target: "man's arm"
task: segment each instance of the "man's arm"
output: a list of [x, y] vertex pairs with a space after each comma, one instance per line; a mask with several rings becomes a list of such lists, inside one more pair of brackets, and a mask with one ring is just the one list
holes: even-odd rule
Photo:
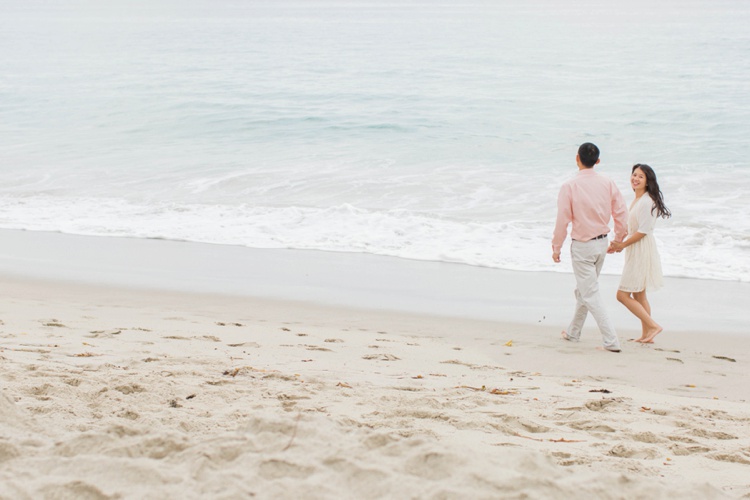
[[567, 236], [567, 230], [568, 226], [572, 221], [572, 209], [570, 191], [569, 186], [563, 185], [560, 190], [558, 197], [558, 208], [555, 228], [553, 232], [552, 245], [553, 253], [552, 257], [554, 262], [560, 262], [560, 255], [562, 246]]
[[611, 206], [612, 216], [614, 220], [614, 241], [619, 242], [623, 241], [627, 235], [627, 229], [628, 211], [621, 192], [614, 182], [612, 183]]

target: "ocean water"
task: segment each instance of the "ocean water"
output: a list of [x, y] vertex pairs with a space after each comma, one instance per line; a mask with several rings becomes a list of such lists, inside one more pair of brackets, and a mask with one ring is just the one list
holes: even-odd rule
[[[656, 232], [666, 275], [750, 282], [750, 3], [733, 0], [703, 1], [626, 2], [585, 0], [570, 4], [554, 0], [377, 2], [366, 0], [11, 1], [0, 1], [0, 228], [54, 231], [78, 234], [174, 239], [263, 248], [291, 248], [370, 253], [518, 270], [571, 272], [566, 248], [561, 265], [552, 263], [550, 243], [560, 183], [574, 174], [577, 145], [592, 140], [603, 150], [600, 171], [616, 180], [629, 203], [629, 168], [638, 161], [654, 166], [673, 218], [659, 221]], [[609, 257], [604, 272], [619, 273], [622, 255]]]

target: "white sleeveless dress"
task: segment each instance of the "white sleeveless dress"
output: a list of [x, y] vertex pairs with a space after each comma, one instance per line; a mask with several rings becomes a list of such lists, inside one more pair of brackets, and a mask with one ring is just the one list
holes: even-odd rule
[[653, 201], [646, 192], [640, 199], [634, 200], [629, 209], [628, 226], [628, 232], [629, 238], [637, 232], [647, 235], [637, 242], [625, 248], [624, 266], [619, 289], [626, 292], [640, 292], [646, 290], [655, 290], [663, 286], [663, 275], [657, 245], [653, 233], [657, 217], [656, 209], [652, 214]]

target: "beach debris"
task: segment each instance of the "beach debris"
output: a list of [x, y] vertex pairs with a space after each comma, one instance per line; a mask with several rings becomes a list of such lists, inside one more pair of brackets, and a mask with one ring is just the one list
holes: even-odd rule
[[736, 362], [736, 359], [731, 358], [723, 356], [715, 356], [711, 356], [716, 359], [725, 360], [731, 362]]
[[248, 347], [259, 348], [260, 346], [258, 343], [254, 342], [242, 342], [244, 343], [239, 343], [227, 344], [227, 346], [232, 347]]
[[335, 338], [327, 338], [329, 339], [325, 339], [324, 342], [329, 343], [338, 343], [345, 342], [341, 339]]
[[299, 423], [299, 422], [301, 418], [301, 413], [299, 410], [296, 418], [295, 423], [295, 424], [292, 435], [289, 442], [288, 443], [281, 451], [285, 451], [289, 449], [291, 446], [296, 436]]
[[338, 387], [347, 388], [352, 388], [352, 386], [348, 384], [343, 382], [339, 382], [336, 386]]
[[421, 375], [417, 375], [413, 377], [411, 378], [413, 379], [421, 379], [425, 378]]
[[465, 385], [461, 385], [456, 387], [457, 388], [470, 389], [476, 391], [484, 391], [486, 390], [486, 386], [477, 387]]
[[305, 345], [306, 349], [308, 350], [321, 351], [328, 352], [332, 352], [332, 350], [330, 349], [314, 345]]
[[514, 433], [515, 436], [539, 442], [543, 442], [548, 441], [546, 442], [561, 443], [573, 443], [586, 442], [583, 440], [569, 440], [564, 438], [554, 439], [550, 438], [546, 439], [536, 438], [530, 436], [526, 436], [519, 433]]
[[494, 388], [488, 391], [486, 386], [484, 384], [480, 387], [471, 386], [465, 385], [461, 385], [456, 387], [457, 388], [474, 390], [480, 392], [488, 392], [489, 394], [500, 395], [511, 395], [518, 394], [518, 391], [510, 389], [504, 389]]
[[512, 347], [513, 346], [513, 342], [514, 341], [510, 340], [509, 341], [504, 344], [504, 345], [508, 347]]
[[692, 384], [685, 384], [685, 387], [692, 388], [696, 388], [696, 385]]
[[196, 396], [196, 394], [191, 394], [187, 396], [186, 397], [185, 399], [189, 400], [195, 398]]
[[388, 354], [384, 353], [385, 354], [375, 354], [362, 356], [362, 359], [369, 360], [375, 360], [392, 361], [398, 360], [402, 359], [392, 354]]
[[169, 406], [173, 408], [178, 408], [183, 406], [175, 399], [173, 399], [169, 401]]
[[651, 409], [650, 407], [642, 406], [640, 410], [641, 411], [645, 412], [646, 411], [650, 411]]
[[666, 360], [678, 362], [682, 364], [684, 364], [684, 363], [681, 359], [677, 358], [667, 357]]
[[592, 389], [587, 392], [595, 392], [609, 394], [611, 393], [611, 391], [607, 389]]
[[304, 359], [300, 361], [304, 362], [312, 362], [315, 360], [311, 359]]
[[232, 369], [223, 371], [223, 375], [227, 376], [228, 375], [234, 377], [239, 373], [240, 369], [239, 367], [237, 368]]
[[283, 331], [292, 331], [289, 328], [283, 327], [280, 329]]
[[82, 352], [84, 353], [79, 353], [74, 355], [74, 357], [91, 357], [96, 356], [98, 355], [90, 352]]
[[488, 392], [491, 394], [498, 395], [513, 395], [518, 394], [518, 392], [514, 390], [507, 390], [499, 389], [495, 388]]
[[120, 329], [116, 329], [108, 331], [104, 330], [99, 330], [89, 331], [90, 335], [87, 335], [87, 337], [92, 338], [96, 338], [103, 335], [107, 336], [120, 334], [123, 331]]
[[49, 322], [45, 323], [43, 323], [43, 326], [54, 327], [58, 327], [67, 328], [66, 325], [63, 324], [58, 321], [59, 320], [54, 320], [54, 319]]
[[308, 336], [308, 334], [306, 333], [298, 333], [295, 335], [302, 337]]

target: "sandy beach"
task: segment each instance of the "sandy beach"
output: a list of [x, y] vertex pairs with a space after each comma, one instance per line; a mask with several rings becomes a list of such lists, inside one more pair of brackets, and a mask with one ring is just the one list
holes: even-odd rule
[[[750, 286], [745, 283], [670, 279], [652, 301], [666, 329], [654, 345], [625, 344], [621, 354], [596, 351], [601, 338], [590, 320], [580, 344], [561, 341], [559, 334], [573, 305], [573, 276], [551, 273], [517, 273], [455, 265], [322, 252], [256, 251], [238, 247], [4, 231], [0, 266], [0, 498], [750, 498], [750, 330], [744, 309], [750, 301]], [[636, 336], [636, 322], [613, 300], [617, 277], [607, 276], [601, 282], [622, 340]]]

